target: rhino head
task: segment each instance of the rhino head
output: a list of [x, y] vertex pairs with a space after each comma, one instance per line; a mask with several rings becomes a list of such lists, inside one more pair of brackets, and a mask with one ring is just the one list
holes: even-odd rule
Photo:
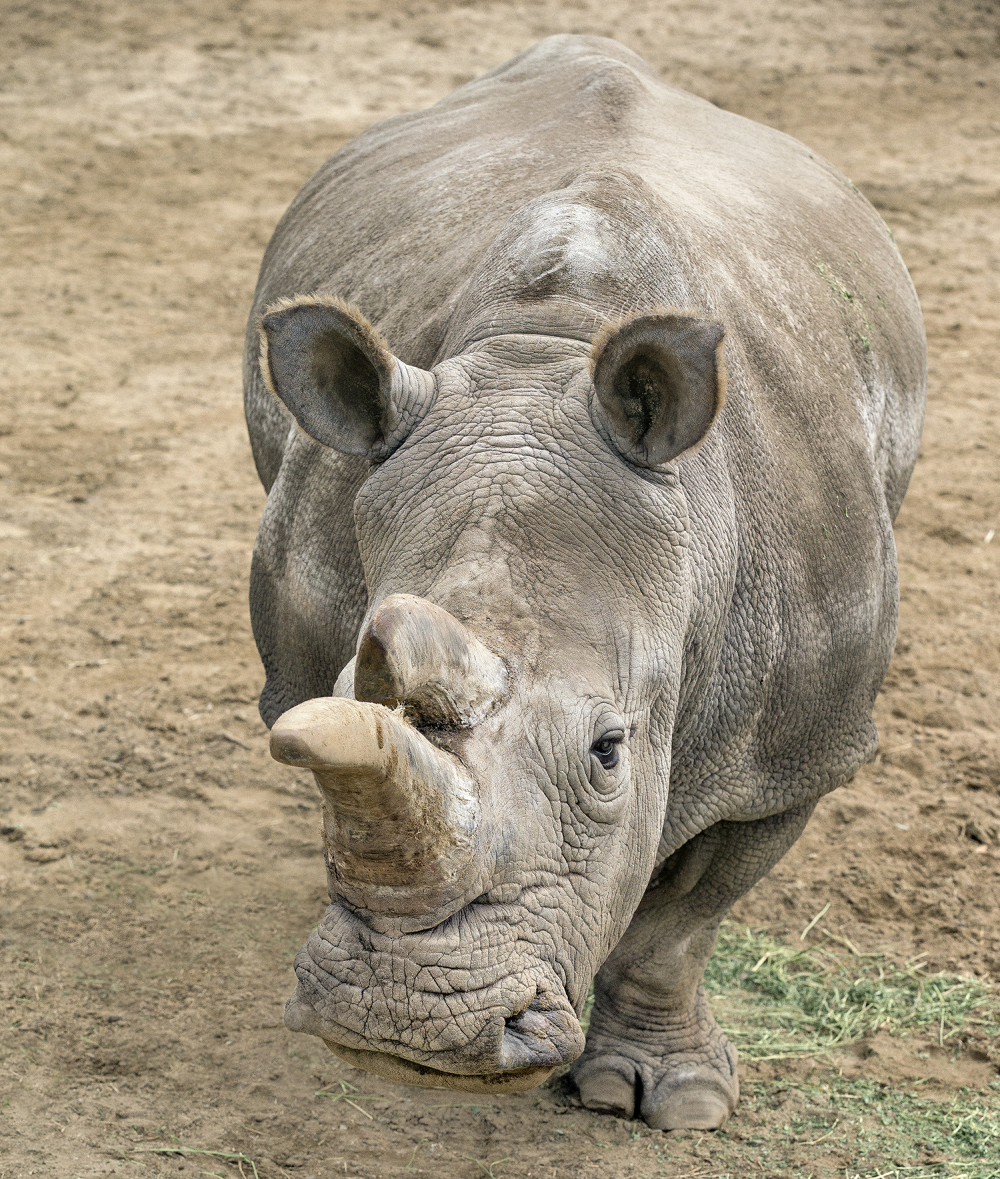
[[579, 1019], [591, 979], [626, 929], [658, 862], [692, 594], [686, 506], [674, 461], [700, 443], [723, 404], [722, 327], [691, 312], [656, 310], [604, 328], [593, 340], [510, 331], [484, 335], [426, 372], [398, 360], [359, 311], [338, 300], [310, 297], [276, 304], [261, 320], [261, 367], [268, 384], [315, 443], [371, 462], [354, 503], [354, 524], [369, 600], [355, 651], [330, 696], [302, 700], [272, 720], [272, 755], [313, 771], [322, 796], [331, 907], [296, 959], [298, 987], [285, 1012], [288, 1027], [318, 1035], [341, 1057], [390, 1079], [477, 1091], [529, 1089], [584, 1049]]

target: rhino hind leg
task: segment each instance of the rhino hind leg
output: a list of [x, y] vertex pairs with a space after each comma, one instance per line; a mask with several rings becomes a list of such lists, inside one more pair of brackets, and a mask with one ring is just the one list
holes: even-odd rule
[[735, 1050], [714, 1021], [701, 981], [714, 946], [720, 921], [732, 904], [768, 872], [800, 835], [815, 805], [809, 805], [755, 822], [721, 822], [694, 838], [667, 862], [657, 884], [647, 893], [625, 935], [595, 979], [595, 1001], [585, 1051], [571, 1071], [585, 1107], [629, 1118], [640, 1117], [655, 1129], [719, 1129], [736, 1108], [739, 1092]]

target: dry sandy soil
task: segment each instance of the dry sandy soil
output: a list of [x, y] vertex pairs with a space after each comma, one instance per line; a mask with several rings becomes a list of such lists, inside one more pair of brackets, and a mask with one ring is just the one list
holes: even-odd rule
[[[365, 1078], [280, 1023], [292, 956], [325, 904], [316, 797], [308, 780], [270, 762], [254, 702], [262, 680], [247, 621], [246, 572], [261, 502], [241, 419], [238, 356], [259, 259], [276, 220], [305, 178], [349, 136], [380, 116], [425, 105], [549, 32], [578, 31], [617, 36], [677, 84], [804, 139], [851, 175], [891, 225], [925, 306], [932, 364], [925, 447], [897, 527], [903, 598], [898, 653], [877, 711], [883, 750], [851, 786], [826, 799], [799, 845], [738, 909], [742, 920], [788, 935], [832, 901], [820, 929], [941, 967], [1000, 976], [1000, 653], [996, 623], [1000, 574], [996, 346], [1000, 299], [1000, 7], [994, 2], [808, 0], [447, 2], [273, 0], [7, 1], [1, 11], [0, 154], [4, 203], [2, 410], [0, 417], [0, 777], [3, 1052], [0, 1176], [239, 1174], [221, 1157], [135, 1153], [138, 1146], [177, 1141], [253, 1156], [262, 1176], [406, 1175], [528, 1177], [727, 1174], [720, 1150], [780, 1124], [782, 1109], [737, 1115], [724, 1136], [668, 1135], [582, 1111], [559, 1084], [488, 1107]], [[985, 1084], [993, 1073], [983, 1060], [917, 1061], [901, 1047], [855, 1066], [892, 1082], [933, 1071], [936, 1085]], [[849, 1162], [831, 1143], [780, 1154], [753, 1174], [843, 1174]], [[314, 1094], [343, 1080], [360, 1090], [353, 1105]], [[809, 1064], [748, 1068], [746, 1076], [798, 1075]]]

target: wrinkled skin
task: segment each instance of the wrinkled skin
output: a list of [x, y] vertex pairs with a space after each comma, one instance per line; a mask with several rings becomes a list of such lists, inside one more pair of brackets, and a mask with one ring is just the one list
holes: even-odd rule
[[[584, 1103], [667, 1128], [721, 1126], [738, 1099], [734, 1052], [714, 1023], [699, 985], [722, 916], [795, 842], [819, 797], [847, 781], [876, 748], [871, 708], [894, 644], [897, 592], [892, 527], [917, 452], [925, 383], [924, 338], [912, 285], [883, 224], [845, 178], [797, 142], [668, 87], [631, 52], [603, 38], [552, 37], [427, 111], [385, 121], [333, 155], [295, 200], [267, 250], [249, 327], [245, 366], [247, 415], [259, 473], [270, 492], [253, 560], [251, 611], [267, 678], [260, 709], [268, 725], [301, 702], [351, 691], [338, 679], [368, 621], [391, 594], [413, 595], [445, 609], [503, 661], [510, 689], [476, 723], [425, 732], [475, 777], [479, 811], [475, 865], [440, 903], [411, 916], [347, 901], [330, 860], [332, 907], [295, 962], [300, 983], [285, 1020], [386, 1077], [482, 1091], [526, 1088], [569, 1059]], [[423, 392], [389, 446], [343, 455], [303, 409], [297, 426], [261, 376], [256, 327], [275, 300], [321, 291], [358, 303]], [[699, 446], [657, 463], [625, 449], [595, 390], [591, 340], [607, 322], [665, 307], [684, 308], [725, 330], [726, 404]], [[597, 998], [585, 1045], [577, 1019], [593, 978]], [[607, 769], [593, 750], [611, 733], [618, 762]]]

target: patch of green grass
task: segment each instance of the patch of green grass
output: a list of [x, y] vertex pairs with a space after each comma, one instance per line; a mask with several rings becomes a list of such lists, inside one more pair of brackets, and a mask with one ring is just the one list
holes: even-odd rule
[[[737, 1119], [713, 1135], [680, 1134], [658, 1141], [647, 1138], [638, 1144], [651, 1152], [659, 1164], [658, 1175], [697, 1175], [699, 1179], [773, 1179], [944, 1179], [1000, 1179], [1000, 1096], [995, 1087], [979, 1092], [963, 1087], [946, 1098], [921, 1095], [919, 1087], [845, 1077], [832, 1067], [796, 1080], [746, 1080]], [[690, 1171], [694, 1144], [696, 1168]]]
[[931, 1031], [941, 1046], [977, 1026], [992, 1037], [1000, 1033], [1000, 996], [994, 986], [973, 977], [940, 972], [928, 973], [916, 959], [900, 967], [883, 954], [842, 953], [825, 946], [790, 946], [761, 932], [727, 922], [721, 929], [717, 947], [705, 975], [706, 991], [719, 1001], [712, 1004], [717, 1018], [745, 1060], [763, 1060], [822, 1054], [882, 1030], [897, 1035]]
[[[922, 1089], [923, 1081], [890, 1082], [844, 1076], [832, 1052], [879, 1030], [901, 1036], [918, 1034], [949, 1050], [1000, 1038], [1000, 989], [971, 976], [928, 971], [917, 958], [901, 965], [884, 953], [861, 954], [849, 941], [825, 932], [789, 946], [763, 932], [727, 922], [704, 978], [717, 1019], [737, 1046], [743, 1061], [820, 1057], [819, 1062], [783, 1066], [784, 1081], [745, 1077], [738, 1118], [724, 1129], [698, 1140], [697, 1179], [740, 1179], [752, 1175], [815, 1179], [820, 1175], [848, 1179], [1000, 1179], [1000, 1078], [981, 1091], [961, 1086], [945, 1096]], [[692, 1166], [683, 1134], [647, 1145], [665, 1175], [675, 1175]], [[586, 1021], [592, 1008], [593, 990], [583, 1010]], [[802, 932], [807, 937], [822, 913]]]
[[849, 1168], [843, 1170], [844, 1179], [996, 1179], [1000, 1172], [994, 1164], [971, 1165], [943, 1163], [937, 1164], [906, 1166], [885, 1166], [859, 1171]]
[[773, 1141], [775, 1134], [788, 1135], [793, 1146], [815, 1146], [820, 1153], [832, 1148], [854, 1161], [842, 1174], [849, 1179], [1000, 1179], [1000, 1094], [961, 1088], [946, 1100], [923, 1097], [912, 1088], [861, 1078], [852, 1080], [831, 1072], [823, 1083], [798, 1082], [793, 1086], [771, 1082], [751, 1082], [746, 1086], [745, 1103], [761, 1112], [781, 1101], [791, 1088], [808, 1097], [814, 1109], [789, 1124], [760, 1131]]

